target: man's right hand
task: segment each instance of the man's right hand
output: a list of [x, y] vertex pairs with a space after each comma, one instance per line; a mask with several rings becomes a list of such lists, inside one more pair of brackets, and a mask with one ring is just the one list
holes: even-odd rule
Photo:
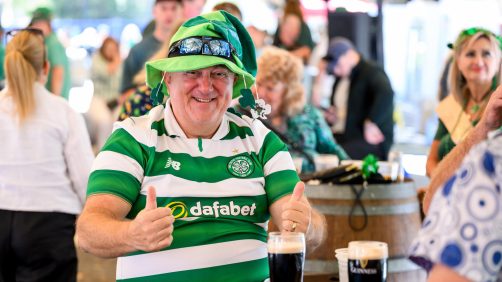
[[149, 187], [148, 189], [145, 209], [138, 213], [135, 219], [130, 222], [127, 233], [129, 244], [136, 249], [149, 252], [160, 250], [171, 245], [173, 239], [172, 235], [174, 218], [171, 213], [171, 209], [164, 207], [157, 208], [156, 195], [156, 191], [154, 187]]

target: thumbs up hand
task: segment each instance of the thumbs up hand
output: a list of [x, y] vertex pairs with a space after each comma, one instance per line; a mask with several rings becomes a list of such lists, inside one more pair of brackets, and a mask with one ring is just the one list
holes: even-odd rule
[[306, 198], [303, 194], [304, 192], [305, 186], [303, 182], [298, 182], [295, 187], [293, 193], [288, 202], [284, 204], [282, 213], [281, 217], [282, 221], [281, 228], [282, 231], [298, 232], [307, 233], [311, 222], [311, 217], [312, 209]]
[[171, 213], [171, 209], [163, 207], [157, 208], [156, 191], [154, 187], [148, 187], [145, 209], [138, 213], [135, 219], [130, 222], [127, 233], [129, 244], [136, 249], [146, 251], [148, 252], [160, 250], [171, 245], [173, 239], [172, 235], [174, 218]]

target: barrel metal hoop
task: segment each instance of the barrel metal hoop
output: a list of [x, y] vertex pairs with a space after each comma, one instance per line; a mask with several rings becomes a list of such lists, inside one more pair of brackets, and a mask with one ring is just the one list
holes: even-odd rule
[[[367, 215], [387, 215], [408, 214], [417, 213], [419, 210], [419, 205], [416, 201], [411, 203], [397, 205], [375, 206], [365, 204], [365, 207]], [[326, 215], [349, 215], [352, 206], [328, 205], [313, 205], [317, 210]], [[353, 213], [353, 215], [362, 216], [364, 214], [360, 208], [356, 208]]]
[[[368, 185], [368, 189], [362, 195], [361, 199], [403, 199], [412, 197], [416, 197], [416, 190], [414, 182], [394, 184]], [[355, 198], [352, 192], [349, 185], [326, 185], [307, 185], [305, 192], [308, 198], [319, 199], [328, 199], [349, 200]]]

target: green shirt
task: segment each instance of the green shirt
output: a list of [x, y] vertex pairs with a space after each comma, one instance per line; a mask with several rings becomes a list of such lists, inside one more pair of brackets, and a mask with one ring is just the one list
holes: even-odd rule
[[172, 245], [158, 252], [147, 253], [140, 251], [118, 258], [117, 265], [117, 281], [264, 281], [268, 276], [268, 265], [266, 244], [270, 205], [285, 195], [290, 194], [299, 180], [291, 158], [284, 143], [260, 122], [227, 112], [218, 130], [211, 139], [201, 139], [187, 138], [176, 121], [168, 100], [166, 108], [162, 105], [155, 107], [145, 116], [129, 118], [117, 124], [114, 131], [94, 162], [88, 185], [88, 195], [103, 193], [115, 195], [130, 203], [132, 207], [127, 217], [133, 219], [145, 207], [147, 187], [154, 186], [157, 191], [157, 205], [171, 207], [175, 219]]
[[56, 35], [52, 32], [45, 37], [45, 42], [48, 56], [48, 60], [50, 64], [50, 68], [46, 85], [46, 87], [49, 91], [53, 92], [51, 85], [53, 71], [53, 67], [58, 66], [63, 68], [63, 83], [61, 91], [61, 96], [68, 100], [69, 96], [69, 92], [71, 87], [71, 83], [70, 68], [69, 61], [66, 55], [65, 49], [58, 39]]

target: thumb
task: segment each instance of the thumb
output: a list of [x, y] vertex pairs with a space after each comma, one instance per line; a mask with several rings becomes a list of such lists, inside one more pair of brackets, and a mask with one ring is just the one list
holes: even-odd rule
[[157, 208], [156, 194], [156, 190], [155, 187], [151, 186], [149, 187], [148, 187], [146, 203], [145, 210], [152, 210]]
[[290, 202], [295, 201], [300, 201], [303, 195], [305, 188], [305, 187], [304, 183], [300, 181], [300, 182], [297, 183], [295, 187], [291, 199], [290, 197]]

